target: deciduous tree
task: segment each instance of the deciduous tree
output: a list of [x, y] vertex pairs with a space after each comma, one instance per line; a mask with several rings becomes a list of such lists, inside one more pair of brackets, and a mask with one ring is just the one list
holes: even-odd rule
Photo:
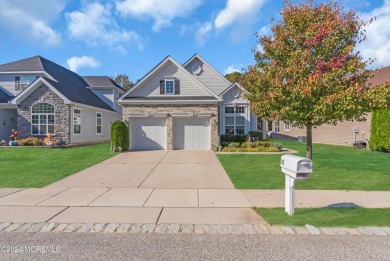
[[262, 36], [257, 35], [259, 47], [254, 52], [256, 64], [249, 67], [244, 77], [242, 84], [249, 92], [247, 97], [251, 102], [252, 110], [256, 112], [260, 118], [267, 118], [273, 120], [289, 121], [293, 127], [306, 127], [307, 135], [307, 157], [312, 159], [312, 128], [325, 124], [336, 124], [340, 121], [356, 120], [360, 121], [364, 120], [365, 112], [369, 111], [369, 101], [366, 82], [371, 73], [363, 70], [370, 61], [364, 61], [360, 55], [355, 49], [356, 44], [365, 40], [364, 27], [368, 24], [361, 20], [355, 10], [345, 11], [338, 2], [316, 4], [311, 1], [295, 4], [291, 1], [287, 0], [281, 12], [281, 20], [272, 24], [271, 34]]
[[130, 81], [128, 76], [125, 74], [119, 74], [115, 77], [114, 81], [120, 86], [126, 90], [130, 89], [133, 85], [134, 87], [134, 83]]
[[226, 78], [231, 82], [240, 82], [243, 76], [244, 75], [240, 72], [235, 71], [235, 72], [230, 73], [225, 75], [225, 79]]

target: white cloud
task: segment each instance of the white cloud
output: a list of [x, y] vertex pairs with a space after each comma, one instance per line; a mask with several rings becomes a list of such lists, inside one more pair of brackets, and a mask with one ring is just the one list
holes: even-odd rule
[[199, 26], [199, 28], [195, 34], [195, 39], [198, 46], [204, 46], [205, 43], [207, 39], [208, 34], [212, 31], [212, 24], [211, 22], [207, 22]]
[[166, 27], [171, 25], [172, 20], [178, 17], [184, 17], [200, 6], [203, 0], [171, 0], [167, 1], [157, 0], [125, 0], [116, 2], [116, 10], [123, 16], [132, 16], [141, 19], [149, 18], [154, 20], [154, 23], [151, 29], [156, 32], [161, 30], [161, 28]]
[[234, 23], [248, 23], [256, 21], [254, 18], [260, 9], [265, 3], [268, 0], [248, 0], [244, 1], [240, 0], [228, 0], [226, 7], [218, 13], [216, 18], [214, 22], [215, 29], [221, 29], [231, 25]]
[[118, 26], [112, 14], [112, 7], [110, 4], [104, 5], [97, 3], [87, 4], [81, 11], [76, 11], [66, 14], [68, 22], [68, 30], [70, 34], [70, 37], [76, 40], [81, 41], [91, 46], [110, 46], [124, 54], [128, 51], [122, 45], [126, 43], [135, 42], [138, 46], [138, 50], [143, 50], [143, 44], [140, 36], [135, 32], [122, 29]]
[[77, 72], [78, 68], [81, 67], [89, 67], [96, 68], [99, 64], [96, 59], [92, 58], [94, 57], [84, 56], [80, 57], [74, 56], [68, 59], [67, 60], [67, 64], [69, 69], [74, 72]]
[[242, 69], [242, 65], [237, 65], [237, 66], [236, 68], [236, 65], [231, 65], [227, 67], [224, 71], [225, 76], [227, 74], [229, 74], [235, 72], [241, 72], [241, 70], [237, 68], [237, 67], [241, 67]]
[[362, 57], [366, 60], [370, 58], [376, 59], [373, 66], [377, 67], [390, 65], [390, 29], [389, 25], [390, 17], [390, 0], [385, 0], [383, 6], [375, 9], [368, 13], [362, 13], [362, 18], [367, 21], [368, 20], [376, 17], [376, 20], [366, 28], [366, 32], [367, 40], [358, 45], [357, 48], [361, 53]]
[[60, 33], [53, 29], [50, 25], [53, 21], [59, 17], [65, 6], [65, 0], [40, 0], [39, 5], [35, 1], [27, 0], [6, 0], [4, 1], [0, 1], [0, 27], [20, 35], [25, 38], [41, 44], [50, 45], [58, 45], [61, 41], [61, 37]]

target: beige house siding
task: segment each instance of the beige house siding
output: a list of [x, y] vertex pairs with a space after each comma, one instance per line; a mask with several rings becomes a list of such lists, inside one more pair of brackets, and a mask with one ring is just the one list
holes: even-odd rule
[[180, 79], [180, 94], [175, 94], [175, 96], [210, 96], [210, 94], [198, 86], [191, 78], [186, 75], [184, 70], [179, 70], [171, 61], [162, 68], [152, 77], [147, 81], [137, 88], [140, 88], [130, 95], [133, 97], [136, 97], [161, 96], [160, 91], [160, 80], [164, 80], [164, 79], [172, 77]]
[[[363, 140], [367, 142], [370, 138], [370, 133], [371, 113], [368, 113], [366, 117], [367, 121], [363, 122], [349, 122], [341, 122], [336, 125], [325, 124], [317, 128], [313, 129], [313, 142], [320, 143], [330, 144], [347, 145], [352, 145], [354, 141], [354, 137], [353, 128], [358, 126], [359, 132], [356, 136], [356, 139], [359, 141]], [[306, 129], [302, 129], [296, 128], [291, 127], [289, 132], [284, 130], [284, 122], [281, 122], [280, 127], [280, 134], [282, 134], [294, 137], [301, 136], [306, 136]]]
[[[110, 140], [110, 136], [111, 126], [114, 121], [119, 119], [116, 112], [111, 112], [103, 110], [96, 108], [78, 105], [71, 108], [71, 114], [73, 119], [74, 109], [78, 109], [81, 110], [81, 134], [74, 134], [74, 124], [73, 120], [71, 122], [71, 143], [73, 144], [91, 142], [101, 142]], [[102, 133], [100, 134], [97, 133], [97, 115], [98, 111], [102, 116]]]
[[122, 111], [122, 119], [128, 123], [128, 115], [131, 114], [162, 113], [167, 114], [167, 149], [172, 151], [173, 147], [173, 125], [174, 117], [172, 117], [172, 114], [179, 113], [211, 113], [212, 115], [210, 119], [211, 135], [211, 149], [216, 150], [219, 144], [218, 125], [218, 105], [192, 105], [189, 104], [185, 105], [136, 105], [124, 107]]
[[224, 91], [230, 84], [229, 83], [226, 79], [222, 78], [212, 70], [209, 65], [205, 64], [197, 58], [195, 58], [188, 64], [184, 67], [191, 73], [192, 73], [192, 68], [195, 64], [196, 68], [197, 66], [201, 66], [201, 72], [198, 74], [193, 74], [197, 79], [207, 86], [218, 95]]

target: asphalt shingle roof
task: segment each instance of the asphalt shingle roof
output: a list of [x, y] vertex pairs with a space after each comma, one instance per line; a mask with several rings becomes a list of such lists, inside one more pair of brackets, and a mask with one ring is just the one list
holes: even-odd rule
[[182, 96], [169, 95], [165, 96], [158, 96], [140, 97], [126, 97], [122, 100], [168, 100], [166, 101], [173, 100], [208, 100], [213, 101], [217, 100], [215, 97], [211, 96]]
[[124, 91], [125, 91], [122, 87], [117, 84], [112, 78], [105, 76], [82, 76], [82, 77], [90, 87], [116, 87], [121, 89]]
[[11, 96], [6, 93], [1, 87], [0, 89], [0, 103], [6, 103], [14, 98], [14, 96]]
[[40, 56], [36, 56], [25, 59], [1, 65], [0, 66], [0, 71], [4, 72], [19, 71], [44, 71], [55, 79], [54, 81], [46, 77], [44, 77], [48, 82], [68, 99], [73, 102], [91, 106], [113, 111], [114, 110], [90, 90], [86, 87], [90, 86], [81, 76], [55, 63]]
[[372, 87], [376, 86], [377, 85], [383, 84], [389, 81], [390, 81], [390, 66], [386, 66], [388, 67], [381, 68], [374, 72], [374, 76], [368, 80], [368, 84]]

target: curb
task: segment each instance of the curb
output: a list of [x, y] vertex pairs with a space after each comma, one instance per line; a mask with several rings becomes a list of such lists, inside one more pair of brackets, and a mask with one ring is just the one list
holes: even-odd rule
[[148, 233], [163, 234], [244, 234], [290, 235], [333, 235], [342, 236], [346, 235], [361, 236], [390, 236], [390, 227], [376, 227], [370, 226], [353, 228], [339, 227], [315, 227], [311, 225], [306, 225], [303, 227], [255, 224], [163, 224], [129, 224], [107, 223], [42, 223], [5, 223], [0, 223], [0, 232], [33, 232], [46, 233], [51, 232], [68, 233], [72, 232], [79, 233], [135, 233], [148, 234]]

